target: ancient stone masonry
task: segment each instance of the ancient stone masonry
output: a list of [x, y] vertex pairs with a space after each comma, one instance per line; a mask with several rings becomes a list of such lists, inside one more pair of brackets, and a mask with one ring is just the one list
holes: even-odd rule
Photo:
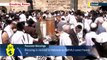
[[[70, 10], [71, 0], [43, 0], [45, 1], [41, 0], [35, 0], [34, 3], [34, 7], [37, 9], [48, 10], [52, 11], [57, 10]], [[41, 6], [40, 7], [40, 5], [41, 5]], [[38, 8], [38, 6], [39, 6], [39, 7]]]

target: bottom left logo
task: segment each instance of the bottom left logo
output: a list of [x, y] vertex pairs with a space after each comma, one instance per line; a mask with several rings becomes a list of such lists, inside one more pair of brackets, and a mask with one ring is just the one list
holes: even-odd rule
[[13, 56], [15, 52], [15, 50], [14, 45], [10, 44], [8, 44], [6, 50], [6, 54], [9, 56]]

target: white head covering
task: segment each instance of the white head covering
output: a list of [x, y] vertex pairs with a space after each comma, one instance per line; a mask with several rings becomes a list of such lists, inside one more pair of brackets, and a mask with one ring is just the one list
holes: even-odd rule
[[97, 26], [97, 24], [95, 23], [91, 23], [90, 27], [92, 28], [96, 28]]
[[12, 20], [12, 18], [10, 17], [7, 19]]
[[100, 34], [96, 37], [96, 41], [99, 43], [102, 43], [107, 42], [107, 32], [104, 32]]
[[9, 17], [9, 15], [6, 15], [6, 17]]
[[61, 16], [61, 20], [62, 18], [66, 20], [66, 17], [65, 16]]
[[[65, 16], [61, 16], [61, 21], [65, 22], [66, 24], [67, 20], [66, 22], [66, 17]], [[62, 20], [63, 19], [65, 20]]]
[[78, 22], [76, 25], [77, 27], [78, 25], [82, 26], [82, 30], [81, 31], [83, 30], [83, 23]]

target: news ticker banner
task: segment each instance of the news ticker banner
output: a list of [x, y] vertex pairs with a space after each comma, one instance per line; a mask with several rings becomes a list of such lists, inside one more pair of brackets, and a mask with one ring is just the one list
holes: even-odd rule
[[0, 47], [0, 56], [86, 56], [90, 55], [91, 49], [93, 47], [85, 46], [62, 46], [48, 45], [26, 45], [28, 44], [24, 45], [20, 45], [6, 44], [1, 44]]
[[88, 7], [93, 6], [107, 6], [107, 1], [106, 3], [100, 2], [88, 2]]

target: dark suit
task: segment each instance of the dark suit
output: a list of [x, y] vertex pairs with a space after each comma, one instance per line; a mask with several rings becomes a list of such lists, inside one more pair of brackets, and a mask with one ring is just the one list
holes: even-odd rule
[[[79, 41], [76, 34], [73, 29], [71, 29], [69, 35], [70, 33], [70, 37], [72, 41], [73, 46], [79, 46]], [[84, 56], [73, 56], [73, 60], [83, 60], [84, 58]]]
[[72, 41], [73, 46], [78, 46], [79, 44], [79, 42], [76, 34], [73, 29], [71, 29], [69, 35], [70, 33], [70, 37]]
[[92, 40], [95, 44], [95, 46], [101, 58], [102, 57], [106, 57], [107, 59], [107, 42], [103, 43], [98, 43], [93, 37]]

